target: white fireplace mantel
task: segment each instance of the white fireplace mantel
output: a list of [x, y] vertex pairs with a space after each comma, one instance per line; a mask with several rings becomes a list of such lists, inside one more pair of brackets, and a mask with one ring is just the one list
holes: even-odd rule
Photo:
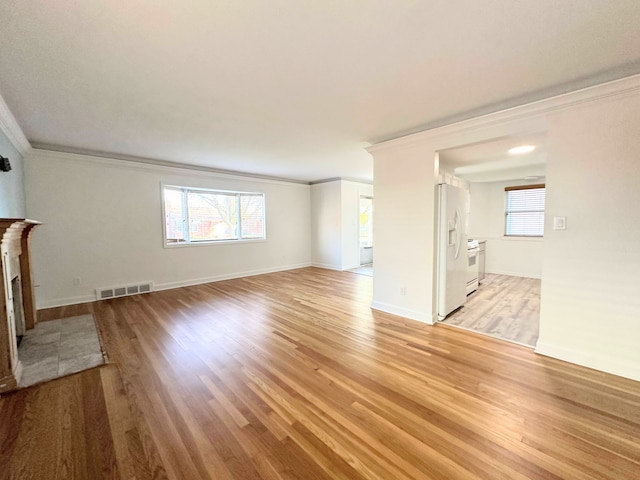
[[2, 276], [2, 291], [0, 295], [0, 393], [16, 389], [22, 372], [21, 364], [18, 355], [16, 332], [16, 326], [20, 329], [29, 329], [34, 327], [36, 323], [36, 314], [32, 275], [30, 252], [30, 236], [33, 230], [42, 223], [33, 220], [0, 218], [0, 249]]

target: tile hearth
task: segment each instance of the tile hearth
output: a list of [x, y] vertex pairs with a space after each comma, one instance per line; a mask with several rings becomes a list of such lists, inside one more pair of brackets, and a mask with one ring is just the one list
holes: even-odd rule
[[19, 386], [23, 387], [87, 369], [104, 363], [104, 358], [94, 320], [91, 314], [37, 323], [35, 328], [26, 332], [19, 347], [18, 354], [23, 367], [23, 373]]

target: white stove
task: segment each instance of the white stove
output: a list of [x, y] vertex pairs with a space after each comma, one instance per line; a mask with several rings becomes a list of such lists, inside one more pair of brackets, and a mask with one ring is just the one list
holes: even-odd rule
[[479, 242], [476, 240], [468, 239], [467, 251], [468, 263], [467, 278], [466, 293], [468, 295], [478, 289], [479, 285], [479, 264], [478, 260], [479, 252]]

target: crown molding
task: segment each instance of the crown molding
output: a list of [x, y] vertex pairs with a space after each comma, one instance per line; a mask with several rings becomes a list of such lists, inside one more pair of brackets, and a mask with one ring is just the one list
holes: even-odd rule
[[27, 159], [55, 160], [81, 163], [85, 165], [101, 165], [145, 171], [163, 172], [183, 175], [204, 176], [249, 182], [264, 183], [305, 187], [309, 187], [309, 182], [273, 177], [268, 177], [252, 174], [214, 169], [170, 162], [161, 162], [150, 159], [146, 161], [125, 159], [99, 155], [91, 155], [84, 153], [75, 153], [59, 150], [54, 150], [35, 148], [31, 148], [28, 153]]
[[541, 117], [553, 112], [575, 107], [588, 102], [603, 101], [640, 94], [640, 74], [639, 74], [593, 86], [507, 109], [416, 133], [381, 142], [371, 146], [365, 149], [371, 154], [400, 147], [406, 147], [442, 137], [470, 132], [479, 129], [513, 122]]
[[1, 94], [0, 95], [0, 128], [20, 154], [24, 156], [31, 148], [30, 144], [9, 108]]
[[333, 178], [328, 178], [314, 181], [310, 182], [310, 185], [316, 185], [324, 183], [328, 183], [336, 181], [345, 181], [362, 184], [373, 185], [373, 182], [369, 180], [362, 180], [354, 178], [348, 177], [331, 177]]
[[355, 178], [349, 177], [341, 177], [341, 180], [348, 182], [357, 183], [362, 184], [373, 185], [373, 181], [367, 180], [360, 180]]
[[314, 181], [310, 182], [310, 185], [315, 185], [320, 184], [333, 182], [340, 181], [343, 179], [340, 177], [330, 177], [332, 178], [328, 178]]
[[29, 151], [32, 157], [41, 157], [54, 158], [60, 160], [88, 160], [97, 163], [149, 170], [154, 169], [177, 169], [186, 171], [190, 173], [201, 173], [213, 176], [238, 179], [246, 181], [254, 181], [272, 183], [282, 183], [297, 184], [306, 186], [335, 181], [347, 181], [357, 183], [373, 185], [373, 181], [344, 177], [337, 177], [314, 181], [308, 181], [243, 172], [219, 169], [203, 166], [140, 157], [88, 150], [34, 142], [30, 147]]

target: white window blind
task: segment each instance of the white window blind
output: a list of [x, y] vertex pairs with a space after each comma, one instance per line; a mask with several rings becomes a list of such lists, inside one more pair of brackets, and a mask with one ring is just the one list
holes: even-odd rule
[[526, 186], [510, 187], [505, 188], [506, 194], [505, 225], [505, 236], [544, 236], [545, 186], [546, 185], [524, 185]]
[[236, 241], [266, 238], [265, 225], [265, 196], [261, 193], [231, 192], [189, 188], [185, 187], [167, 186], [163, 188], [165, 221], [165, 241], [166, 245], [183, 244], [210, 243], [221, 241]]

